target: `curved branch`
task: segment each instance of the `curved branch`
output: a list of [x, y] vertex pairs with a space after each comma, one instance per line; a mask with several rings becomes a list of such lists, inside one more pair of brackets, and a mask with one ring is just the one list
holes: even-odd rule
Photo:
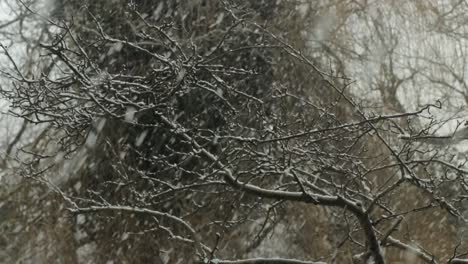
[[275, 190], [266, 189], [255, 185], [244, 183], [236, 179], [229, 168], [228, 168], [220, 161], [218, 157], [213, 154], [200, 145], [197, 141], [185, 132], [186, 130], [177, 123], [170, 120], [160, 113], [156, 113], [166, 125], [174, 129], [175, 133], [192, 143], [193, 147], [210, 161], [214, 163], [220, 170], [220, 174], [224, 176], [225, 181], [233, 187], [254, 195], [265, 198], [294, 201], [316, 204], [317, 205], [332, 206], [347, 209], [355, 215], [364, 231], [368, 244], [369, 250], [373, 256], [376, 264], [381, 264], [385, 263], [380, 247], [380, 243], [374, 230], [373, 225], [368, 213], [357, 203], [339, 196], [331, 196], [299, 192], [295, 192]]

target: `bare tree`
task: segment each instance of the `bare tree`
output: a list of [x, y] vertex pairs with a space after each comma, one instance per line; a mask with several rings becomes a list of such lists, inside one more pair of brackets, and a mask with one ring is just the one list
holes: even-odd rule
[[[440, 102], [421, 104], [411, 110], [400, 101], [396, 93], [402, 84], [415, 79], [418, 71], [400, 77], [393, 58], [398, 43], [389, 28], [370, 20], [390, 64], [382, 63], [372, 89], [380, 92], [385, 111], [372, 110], [368, 102], [373, 96], [352, 92], [354, 84], [347, 76], [349, 67], [343, 41], [340, 47], [327, 44], [322, 32], [319, 46], [306, 46], [309, 37], [302, 34], [310, 21], [302, 12], [305, 4], [298, 1], [162, 1], [118, 2], [57, 1], [50, 17], [38, 14], [30, 3], [19, 2], [21, 7], [42, 22], [40, 38], [34, 46], [36, 68], [23, 68], [7, 45], [0, 46], [13, 68], [3, 73], [12, 84], [0, 92], [12, 105], [12, 115], [45, 128], [30, 143], [18, 148], [14, 174], [38, 183], [29, 188], [31, 195], [22, 198], [34, 201], [23, 214], [28, 229], [39, 221], [48, 227], [47, 232], [36, 234], [35, 241], [60, 239], [62, 244], [52, 246], [63, 253], [61, 260], [71, 263], [112, 260], [125, 263], [143, 262], [256, 263], [315, 263], [328, 262], [383, 263], [398, 259], [403, 252], [424, 263], [462, 263], [466, 244], [455, 240], [448, 241], [448, 252], [426, 250], [424, 239], [413, 239], [414, 232], [404, 227], [422, 212], [441, 215], [441, 223], [455, 233], [465, 221], [463, 203], [467, 193], [465, 160], [428, 144], [401, 140], [402, 133], [424, 138], [438, 125], [431, 113], [443, 106]], [[345, 19], [365, 8], [356, 1], [339, 1], [327, 6], [317, 0], [316, 6], [309, 5], [306, 12], [324, 15], [319, 22], [329, 24], [331, 6], [342, 13], [336, 19]], [[301, 239], [302, 244], [285, 251], [283, 256], [265, 256], [262, 248], [271, 236], [288, 244]], [[319, 230], [311, 236], [301, 229], [306, 225]], [[438, 223], [425, 233], [437, 234]], [[26, 212], [37, 212], [37, 217], [28, 218]], [[327, 71], [326, 59], [334, 61]], [[323, 27], [329, 33], [333, 28]]]

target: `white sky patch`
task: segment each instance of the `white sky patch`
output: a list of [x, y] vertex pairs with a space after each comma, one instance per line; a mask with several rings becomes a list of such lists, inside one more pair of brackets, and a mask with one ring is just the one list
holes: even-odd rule
[[142, 144], [148, 133], [148, 130], [143, 131], [139, 136], [138, 136], [136, 140], [135, 145], [138, 147]]
[[298, 5], [296, 8], [302, 18], [304, 18], [307, 14], [309, 11], [310, 7], [310, 3], [304, 2], [299, 4]]
[[11, 16], [12, 15], [8, 4], [7, 1], [0, 1], [0, 21], [8, 20]]
[[116, 42], [112, 44], [109, 49], [107, 53], [107, 56], [109, 56], [115, 53], [116, 53], [120, 52], [123, 47], [123, 43], [121, 42]]
[[86, 141], [85, 145], [90, 148], [93, 148], [95, 146], [97, 139], [97, 134], [91, 131], [90, 131], [86, 140]]
[[109, 74], [105, 71], [100, 71], [99, 74], [95, 75], [90, 78], [91, 83], [96, 86], [100, 85], [104, 83], [108, 80], [109, 76]]
[[74, 188], [76, 192], [80, 191], [82, 185], [81, 181], [79, 181], [73, 185], [73, 189]]
[[79, 264], [80, 263], [94, 263], [95, 261], [93, 258], [94, 254], [96, 251], [97, 246], [95, 242], [91, 242], [83, 245], [76, 250], [76, 252]]
[[64, 160], [64, 156], [65, 156], [64, 152], [59, 152], [55, 157], [54, 159], [54, 163], [59, 164], [57, 163], [62, 163]]
[[219, 97], [223, 97], [223, 90], [221, 88], [217, 88], [216, 93]]
[[176, 82], [178, 86], [180, 83], [184, 78], [186, 74], [186, 69], [182, 68], [181, 68], [176, 79]]
[[130, 122], [134, 121], [135, 115], [135, 114], [137, 111], [137, 109], [136, 108], [132, 106], [128, 106], [126, 109], [126, 112], [124, 118], [126, 122]]
[[153, 17], [156, 21], [157, 20], [160, 18], [161, 14], [162, 11], [164, 6], [164, 2], [162, 0], [158, 5], [156, 9], [155, 9], [153, 13]]

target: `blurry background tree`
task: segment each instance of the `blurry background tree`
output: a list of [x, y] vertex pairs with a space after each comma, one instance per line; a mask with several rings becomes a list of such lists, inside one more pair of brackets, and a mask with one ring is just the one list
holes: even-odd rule
[[466, 102], [464, 74], [464, 25], [467, 7], [464, 1], [243, 1], [239, 0], [77, 1], [73, 0], [17, 1], [6, 2], [11, 9], [2, 37], [4, 66], [1, 93], [9, 105], [9, 115], [21, 122], [5, 141], [1, 190], [0, 247], [3, 262], [60, 263], [366, 263], [462, 263], [468, 248], [463, 233], [466, 226], [466, 159], [462, 145], [439, 147], [419, 141], [401, 140], [401, 135], [411, 138], [458, 130]]

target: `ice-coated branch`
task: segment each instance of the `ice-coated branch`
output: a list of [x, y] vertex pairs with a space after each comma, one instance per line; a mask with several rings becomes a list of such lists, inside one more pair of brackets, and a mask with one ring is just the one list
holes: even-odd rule
[[299, 192], [295, 192], [285, 191], [266, 189], [250, 184], [239, 181], [228, 167], [221, 163], [220, 159], [215, 155], [204, 148], [194, 139], [184, 132], [185, 130], [178, 124], [170, 120], [162, 114], [158, 113], [159, 116], [165, 124], [174, 129], [181, 136], [189, 142], [191, 142], [195, 149], [200, 152], [210, 161], [216, 164], [220, 171], [224, 176], [225, 181], [234, 187], [251, 194], [261, 197], [273, 199], [296, 201], [326, 206], [332, 206], [344, 208], [352, 212], [360, 222], [366, 236], [366, 240], [368, 241], [369, 249], [377, 264], [381, 264], [385, 263], [381, 250], [379, 241], [374, 230], [374, 228], [369, 216], [362, 207], [355, 202], [340, 196], [329, 196]]

